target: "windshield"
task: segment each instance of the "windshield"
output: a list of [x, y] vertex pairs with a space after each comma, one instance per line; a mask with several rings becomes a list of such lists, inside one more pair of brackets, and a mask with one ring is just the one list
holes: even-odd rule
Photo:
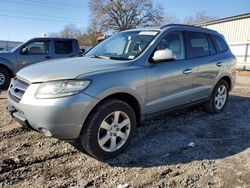
[[157, 31], [128, 31], [126, 32], [122, 32], [112, 36], [103, 41], [90, 50], [85, 56], [95, 58], [104, 58], [122, 60], [132, 60], [139, 56], [149, 44], [157, 34], [159, 32]]

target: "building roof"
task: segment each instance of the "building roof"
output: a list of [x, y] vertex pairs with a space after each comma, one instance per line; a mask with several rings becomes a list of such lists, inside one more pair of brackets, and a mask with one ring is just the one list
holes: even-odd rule
[[5, 40], [0, 40], [0, 42], [9, 43], [23, 43], [19, 41], [15, 41]]
[[195, 25], [199, 26], [202, 26], [215, 24], [225, 22], [237, 20], [241, 19], [250, 18], [250, 13], [245, 13], [247, 14], [243, 14], [229, 17], [223, 18], [218, 19], [205, 22], [197, 24]]

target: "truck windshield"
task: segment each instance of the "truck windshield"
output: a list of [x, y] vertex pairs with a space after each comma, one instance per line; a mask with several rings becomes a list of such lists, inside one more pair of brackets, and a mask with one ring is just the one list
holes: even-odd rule
[[132, 60], [139, 56], [150, 43], [153, 39], [158, 33], [158, 31], [150, 31], [146, 30], [148, 31], [132, 31], [122, 32], [114, 35], [108, 38], [97, 45], [88, 52], [85, 56], [95, 58], [105, 58], [109, 59], [126, 60]]
[[10, 52], [13, 52], [17, 50], [15, 49], [17, 49], [25, 43], [26, 42], [22, 43], [11, 49]]

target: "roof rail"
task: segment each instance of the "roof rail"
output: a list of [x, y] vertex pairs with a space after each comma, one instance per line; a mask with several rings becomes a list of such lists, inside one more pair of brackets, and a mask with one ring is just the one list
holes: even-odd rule
[[173, 26], [183, 26], [188, 27], [201, 28], [200, 26], [191, 25], [181, 24], [168, 24], [163, 26], [159, 29], [162, 29], [166, 27]]

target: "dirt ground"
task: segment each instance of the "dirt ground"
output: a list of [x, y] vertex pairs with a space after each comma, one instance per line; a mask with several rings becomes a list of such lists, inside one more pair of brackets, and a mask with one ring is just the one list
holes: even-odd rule
[[105, 163], [96, 160], [82, 153], [69, 144], [55, 139], [46, 137], [38, 133], [24, 129], [11, 119], [6, 110], [6, 91], [0, 95], [0, 187], [118, 187], [122, 188], [133, 187], [250, 187], [250, 79], [249, 74], [239, 73], [236, 85], [230, 95], [228, 104], [224, 112], [218, 115], [209, 115], [200, 108], [191, 108], [171, 113], [146, 122], [139, 127], [130, 147], [121, 155]]

